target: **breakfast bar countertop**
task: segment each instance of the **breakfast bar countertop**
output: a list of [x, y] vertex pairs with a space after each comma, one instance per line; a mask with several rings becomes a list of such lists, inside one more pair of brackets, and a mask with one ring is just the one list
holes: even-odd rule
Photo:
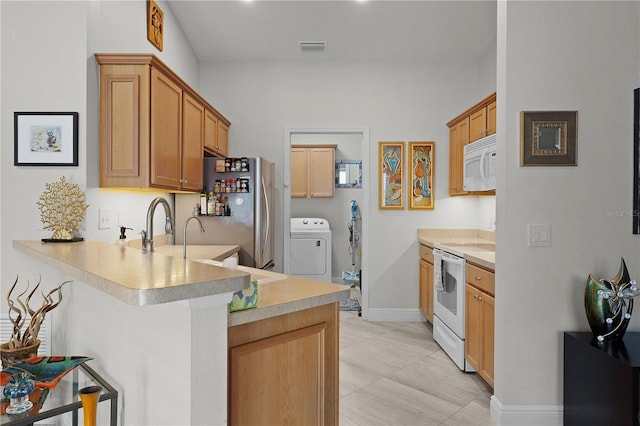
[[138, 248], [126, 247], [100, 241], [90, 241], [55, 243], [35, 241], [14, 241], [12, 246], [17, 250], [41, 261], [81, 281], [128, 304], [135, 305], [152, 305], [238, 291], [249, 287], [250, 279], [247, 273], [183, 259], [181, 255], [177, 257], [142, 251]]

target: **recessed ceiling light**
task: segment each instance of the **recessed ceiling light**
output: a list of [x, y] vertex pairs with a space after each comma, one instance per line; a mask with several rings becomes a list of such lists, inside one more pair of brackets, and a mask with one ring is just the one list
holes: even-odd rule
[[326, 53], [327, 47], [327, 42], [323, 41], [300, 41], [299, 44], [299, 48], [301, 53]]

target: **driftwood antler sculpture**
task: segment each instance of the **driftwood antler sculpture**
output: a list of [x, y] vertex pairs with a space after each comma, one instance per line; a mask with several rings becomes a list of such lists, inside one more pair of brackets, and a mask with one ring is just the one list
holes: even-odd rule
[[[38, 337], [38, 333], [47, 313], [57, 307], [62, 300], [62, 287], [72, 281], [65, 281], [58, 286], [47, 293], [41, 292], [43, 300], [41, 306], [37, 309], [33, 309], [30, 304], [32, 297], [41, 284], [41, 277], [31, 292], [29, 292], [24, 302], [22, 298], [29, 290], [29, 281], [25, 290], [19, 294], [12, 301], [11, 296], [18, 284], [18, 276], [8, 293], [7, 298], [9, 309], [8, 315], [13, 325], [13, 330], [8, 345], [9, 349], [14, 349], [29, 346], [35, 343]], [[29, 318], [27, 328], [22, 332], [23, 327]], [[53, 300], [55, 295], [58, 300]]]

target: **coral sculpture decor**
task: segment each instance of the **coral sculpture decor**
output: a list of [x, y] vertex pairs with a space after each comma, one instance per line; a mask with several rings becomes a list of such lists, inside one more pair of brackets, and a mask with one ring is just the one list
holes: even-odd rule
[[89, 206], [85, 202], [85, 195], [78, 185], [68, 182], [63, 175], [58, 182], [50, 183], [46, 183], [46, 189], [41, 195], [38, 204], [41, 214], [41, 219], [44, 229], [53, 230], [52, 240], [72, 240], [80, 224], [85, 218], [86, 211]]

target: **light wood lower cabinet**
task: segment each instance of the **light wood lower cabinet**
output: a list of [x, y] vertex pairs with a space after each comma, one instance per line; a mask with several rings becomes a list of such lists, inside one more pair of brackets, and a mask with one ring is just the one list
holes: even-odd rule
[[419, 278], [419, 308], [422, 313], [427, 319], [427, 321], [433, 324], [434, 286], [434, 270], [432, 249], [425, 245], [420, 245]]
[[230, 425], [338, 425], [339, 375], [339, 319], [338, 302], [229, 328], [229, 372], [228, 413]]
[[466, 305], [465, 328], [465, 356], [467, 361], [476, 369], [478, 374], [493, 388], [494, 384], [494, 322], [495, 300], [494, 295], [495, 291], [494, 276], [493, 272], [468, 264], [466, 268]]

